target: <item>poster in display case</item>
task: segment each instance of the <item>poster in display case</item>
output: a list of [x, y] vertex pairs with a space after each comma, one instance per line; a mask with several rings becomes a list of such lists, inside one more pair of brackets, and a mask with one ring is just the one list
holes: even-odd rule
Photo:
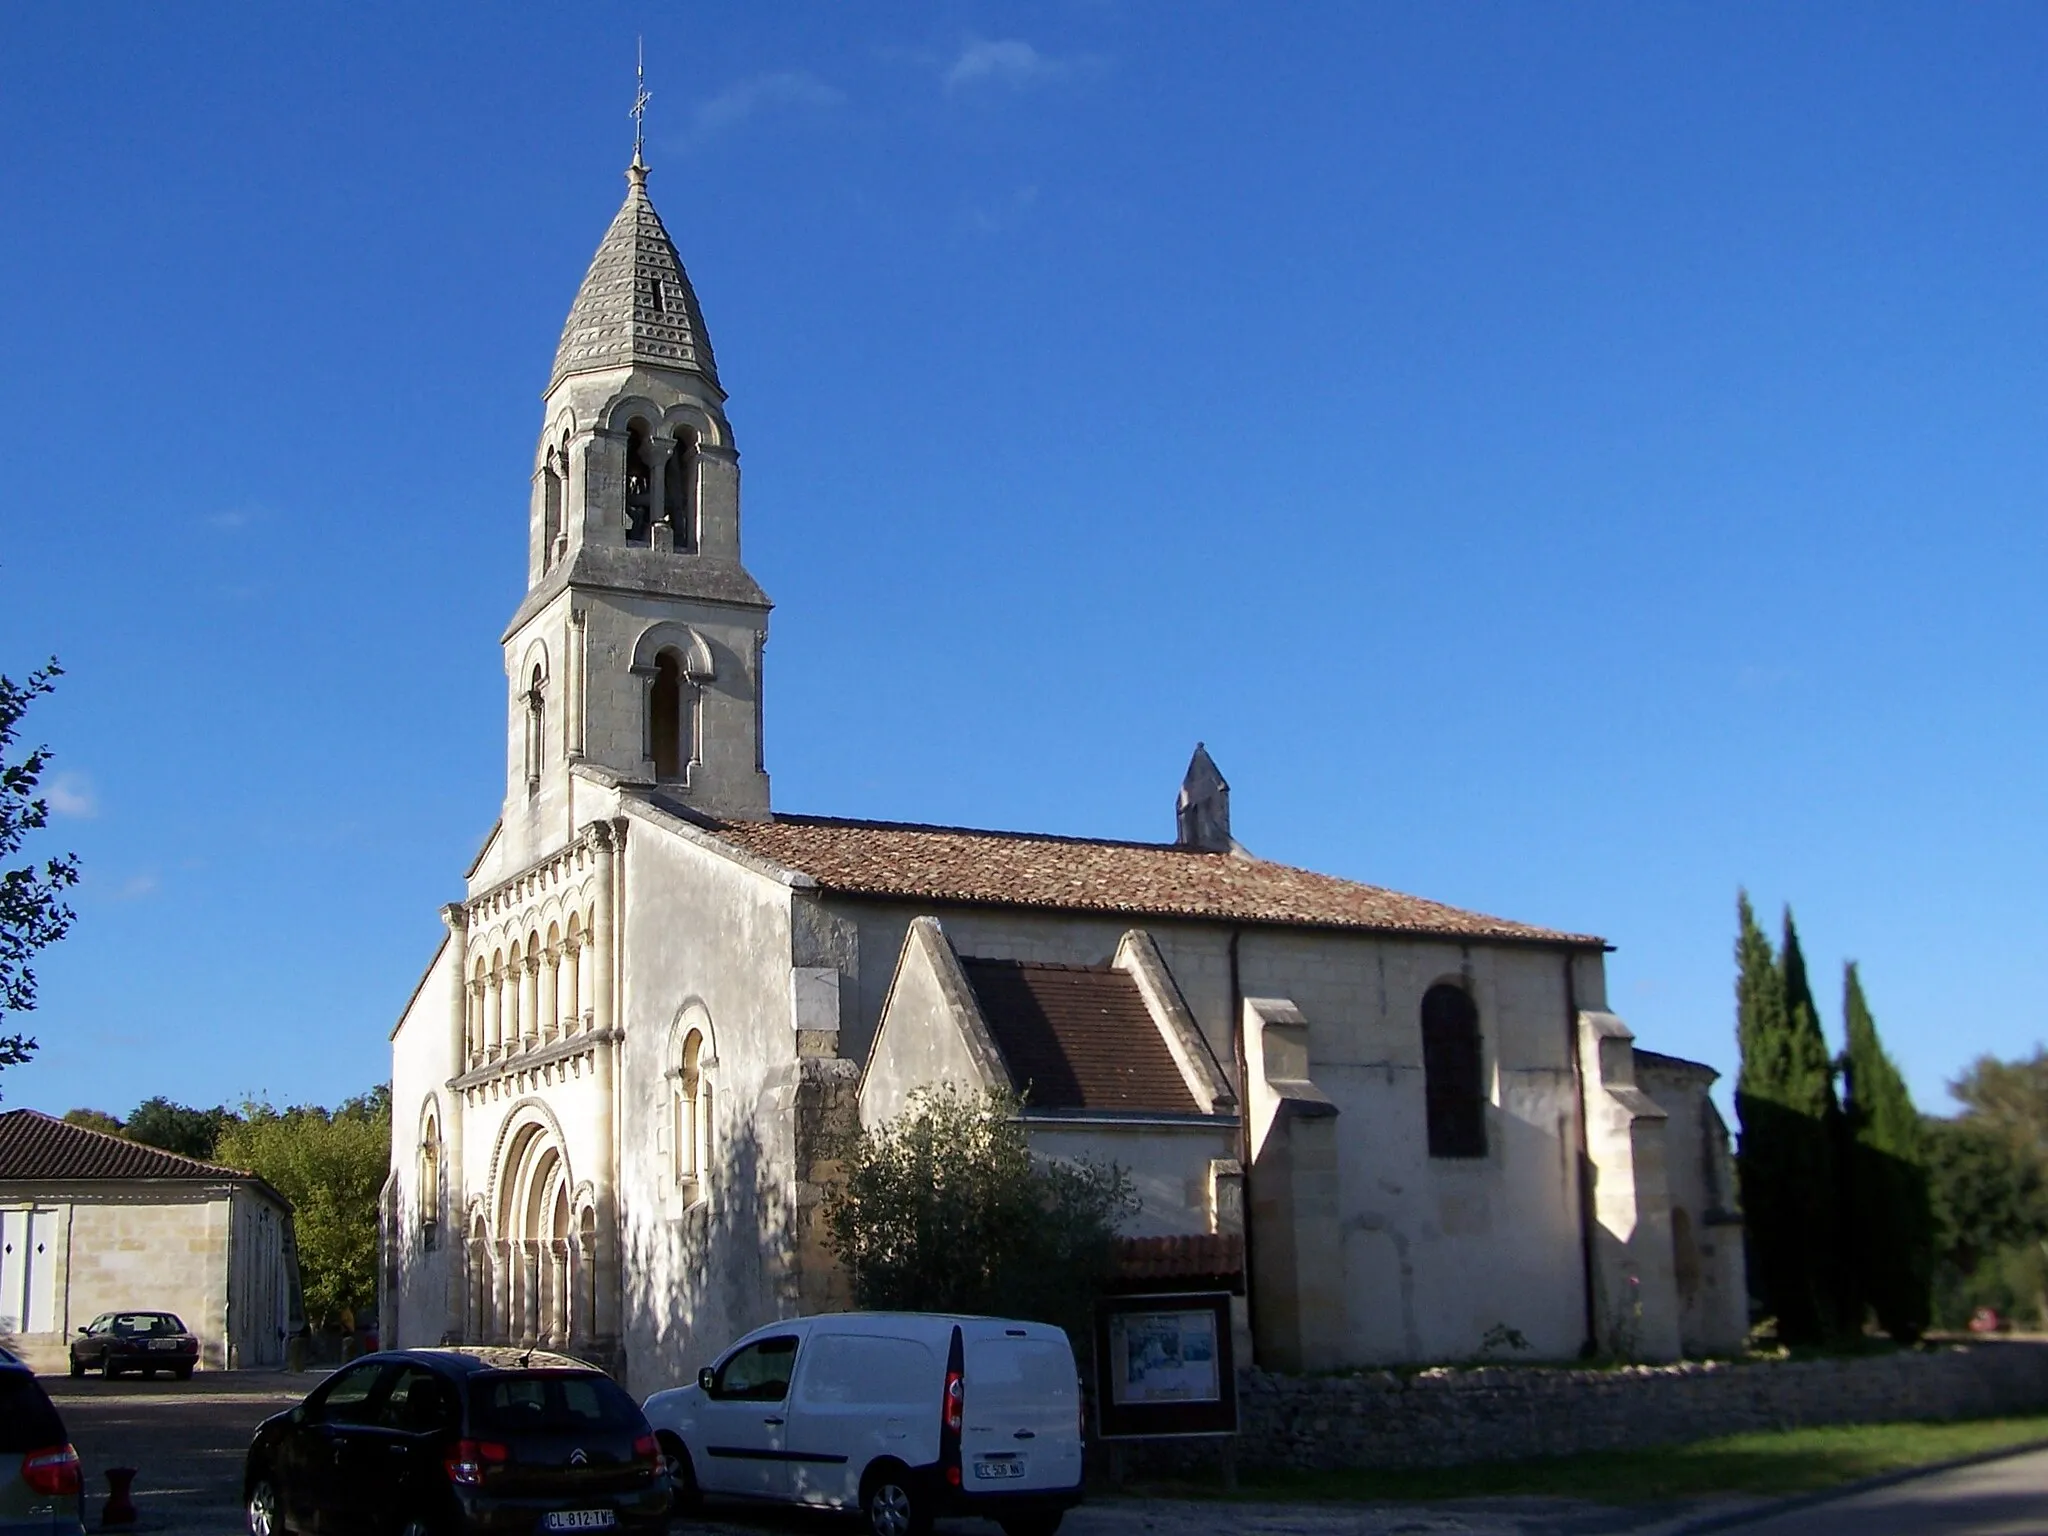
[[1098, 1303], [1096, 1323], [1096, 1396], [1099, 1433], [1104, 1440], [1235, 1434], [1238, 1426], [1229, 1294], [1199, 1292], [1109, 1297]]

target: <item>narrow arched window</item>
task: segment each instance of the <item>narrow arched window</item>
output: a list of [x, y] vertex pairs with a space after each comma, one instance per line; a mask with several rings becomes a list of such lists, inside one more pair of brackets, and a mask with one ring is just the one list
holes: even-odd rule
[[1424, 996], [1421, 1013], [1427, 1121], [1428, 1152], [1434, 1158], [1478, 1158], [1486, 1155], [1485, 1106], [1481, 1041], [1477, 1009], [1469, 994], [1458, 986], [1444, 983], [1431, 987]]
[[545, 734], [545, 699], [544, 695], [545, 673], [537, 664], [531, 674], [530, 685], [526, 693], [526, 774], [529, 792], [537, 789], [542, 771]]
[[695, 434], [686, 429], [678, 429], [675, 434], [673, 453], [665, 469], [663, 520], [672, 528], [674, 548], [678, 550], [693, 549], [696, 544], [696, 518], [697, 440]]
[[686, 739], [686, 727], [692, 720], [686, 696], [690, 688], [679, 656], [674, 650], [663, 650], [657, 657], [649, 704], [650, 744], [657, 780], [677, 780], [684, 777], [693, 744]]
[[563, 485], [565, 476], [559, 470], [555, 451], [551, 448], [548, 452], [542, 474], [542, 571], [550, 570], [558, 557], [558, 546], [562, 540]]
[[419, 1180], [418, 1198], [422, 1249], [430, 1250], [436, 1247], [441, 1213], [441, 1153], [437, 1122], [429, 1117], [422, 1140], [418, 1172]]
[[629, 424], [625, 471], [625, 528], [627, 543], [649, 543], [653, 509], [651, 503], [651, 472], [650, 431], [644, 420], [636, 418]]
[[686, 1038], [672, 1083], [671, 1100], [672, 1120], [673, 1176], [679, 1189], [692, 1198], [701, 1175], [702, 1113], [702, 1088], [701, 1061], [703, 1036], [693, 1029]]

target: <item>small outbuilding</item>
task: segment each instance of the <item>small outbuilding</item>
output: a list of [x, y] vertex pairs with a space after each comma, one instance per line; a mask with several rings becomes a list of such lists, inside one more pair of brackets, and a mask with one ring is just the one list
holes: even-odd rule
[[102, 1312], [132, 1308], [175, 1312], [200, 1339], [203, 1368], [279, 1367], [302, 1310], [290, 1202], [251, 1173], [198, 1161], [23, 1109], [0, 1113], [0, 1342], [44, 1372], [65, 1369], [69, 1337]]

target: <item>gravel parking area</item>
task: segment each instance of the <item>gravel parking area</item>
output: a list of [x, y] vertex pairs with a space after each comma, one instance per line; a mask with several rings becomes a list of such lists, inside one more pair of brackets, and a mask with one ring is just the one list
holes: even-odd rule
[[[89, 1524], [96, 1527], [107, 1467], [125, 1465], [139, 1469], [134, 1489], [142, 1532], [175, 1536], [236, 1536], [244, 1529], [240, 1502], [243, 1459], [254, 1428], [265, 1418], [299, 1401], [322, 1377], [317, 1373], [202, 1372], [190, 1381], [43, 1377], [85, 1464], [90, 1493]], [[1261, 1536], [1563, 1536], [1648, 1536], [1675, 1531], [1700, 1509], [1632, 1510], [1546, 1499], [1452, 1501], [1422, 1505], [1278, 1505], [1103, 1497], [1070, 1514], [1060, 1536], [1197, 1536], [1226, 1531]], [[708, 1518], [676, 1521], [675, 1536], [848, 1536], [858, 1528], [848, 1519], [804, 1512], [713, 1508]], [[940, 1522], [947, 1536], [1000, 1536], [991, 1523], [963, 1520]]]

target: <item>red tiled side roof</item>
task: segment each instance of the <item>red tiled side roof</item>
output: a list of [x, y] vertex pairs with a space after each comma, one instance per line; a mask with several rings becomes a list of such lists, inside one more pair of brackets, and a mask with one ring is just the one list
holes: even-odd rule
[[1131, 976], [1108, 968], [963, 958], [961, 965], [1014, 1083], [1026, 1093], [1028, 1108], [1147, 1111], [1188, 1114], [1200, 1113]]
[[828, 891], [875, 897], [1338, 928], [1427, 936], [1601, 946], [1599, 938], [1526, 925], [1242, 854], [1202, 852], [1169, 844], [1122, 842], [906, 824], [780, 815], [768, 823], [715, 822], [712, 834], [737, 848], [808, 875]]
[[1237, 1234], [1193, 1234], [1185, 1235], [1114, 1239], [1113, 1256], [1116, 1279], [1125, 1282], [1231, 1278], [1243, 1273], [1243, 1238]]
[[20, 1109], [0, 1114], [0, 1180], [142, 1179], [249, 1180], [253, 1175], [191, 1159], [113, 1135], [73, 1125], [33, 1110]]

